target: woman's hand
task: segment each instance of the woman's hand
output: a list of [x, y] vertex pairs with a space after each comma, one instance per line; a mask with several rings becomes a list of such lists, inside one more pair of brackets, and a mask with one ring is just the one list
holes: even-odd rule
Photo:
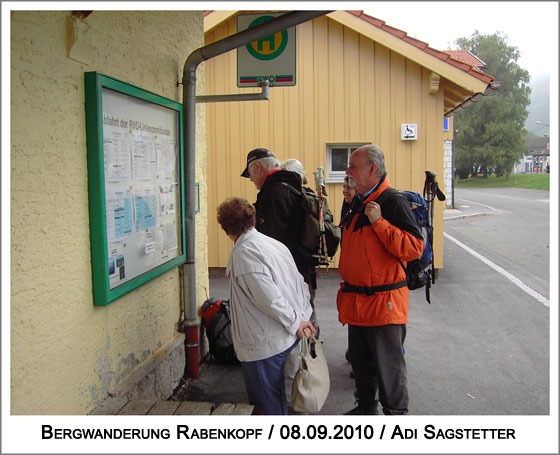
[[296, 333], [297, 337], [301, 339], [304, 334], [307, 338], [311, 338], [316, 332], [316, 331], [314, 327], [311, 323], [310, 321], [302, 321]]

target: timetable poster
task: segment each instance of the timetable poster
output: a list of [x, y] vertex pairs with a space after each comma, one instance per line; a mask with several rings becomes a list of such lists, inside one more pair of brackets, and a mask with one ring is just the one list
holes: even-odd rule
[[110, 290], [114, 289], [181, 254], [180, 226], [180, 212], [176, 209], [179, 199], [179, 117], [177, 111], [104, 87], [102, 92], [103, 162], [105, 186], [105, 210], [108, 248], [107, 255]]

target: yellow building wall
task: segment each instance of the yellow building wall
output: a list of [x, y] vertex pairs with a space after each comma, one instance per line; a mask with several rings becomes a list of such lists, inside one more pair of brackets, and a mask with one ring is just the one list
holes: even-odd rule
[[[177, 84], [186, 58], [195, 49], [203, 45], [203, 12], [115, 11], [94, 11], [86, 20], [73, 22], [69, 11], [13, 11], [11, 15], [11, 367], [11, 414], [85, 414], [106, 397], [108, 391], [124, 381], [157, 351], [174, 339], [179, 315], [179, 272], [174, 269], [105, 307], [95, 307], [93, 303], [89, 224], [84, 98], [84, 71], [97, 71], [181, 102]], [[206, 298], [208, 283], [206, 204], [196, 218], [198, 300]], [[198, 112], [196, 177], [201, 184], [201, 199], [206, 198], [204, 110]], [[73, 49], [77, 61], [67, 57], [72, 36], [76, 39]], [[204, 72], [200, 70], [198, 91], [204, 91]]]
[[[319, 166], [326, 167], [326, 148], [328, 143], [368, 142], [380, 145], [385, 153], [388, 176], [394, 188], [422, 193], [425, 171], [429, 169], [443, 176], [443, 90], [430, 96], [430, 71], [383, 46], [324, 16], [297, 27], [297, 85], [293, 87], [272, 87], [269, 101], [214, 103], [207, 105], [207, 115], [209, 239], [209, 267], [225, 267], [232, 243], [220, 229], [215, 218], [216, 206], [227, 197], [237, 196], [256, 201], [256, 191], [250, 180], [238, 177], [245, 166], [247, 152], [256, 147], [266, 147], [273, 151], [280, 161], [295, 157], [302, 162], [310, 179], [310, 186], [314, 187], [312, 172]], [[239, 90], [236, 86], [236, 52], [231, 52], [206, 62], [206, 94], [221, 94], [260, 91], [256, 89]], [[436, 202], [434, 236], [435, 268], [443, 268], [443, 203]], [[205, 33], [205, 39], [208, 44], [237, 32], [235, 17]], [[329, 205], [337, 222], [342, 204], [342, 183], [327, 185]], [[401, 123], [418, 123], [418, 141], [402, 141], [401, 138]]]

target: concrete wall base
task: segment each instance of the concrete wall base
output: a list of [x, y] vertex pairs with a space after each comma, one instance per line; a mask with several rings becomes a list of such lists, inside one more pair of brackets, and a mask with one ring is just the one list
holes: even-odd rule
[[185, 335], [179, 332], [171, 341], [157, 351], [146, 361], [131, 373], [131, 374], [126, 380], [109, 391], [109, 396], [114, 397], [120, 397], [129, 399], [152, 399], [165, 400], [170, 397], [184, 375], [185, 369]]

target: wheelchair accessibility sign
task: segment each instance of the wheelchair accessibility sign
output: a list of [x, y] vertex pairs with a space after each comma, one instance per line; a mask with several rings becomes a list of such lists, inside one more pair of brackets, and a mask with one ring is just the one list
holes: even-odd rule
[[401, 124], [401, 140], [417, 140], [418, 138], [418, 125], [416, 124]]
[[[237, 49], [237, 87], [258, 87], [263, 80], [269, 80], [271, 86], [296, 86], [296, 37], [295, 26], [286, 30], [282, 30], [262, 39], [254, 41]], [[284, 13], [262, 13], [260, 14], [242, 14], [237, 17], [237, 32], [262, 24]]]

